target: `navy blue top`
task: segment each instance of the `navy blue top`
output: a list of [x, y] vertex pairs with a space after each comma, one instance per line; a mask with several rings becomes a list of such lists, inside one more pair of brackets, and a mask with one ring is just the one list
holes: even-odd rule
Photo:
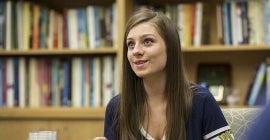
[[[199, 140], [206, 139], [206, 140], [215, 138], [217, 140], [224, 138], [230, 139], [234, 139], [230, 131], [230, 128], [227, 123], [219, 106], [214, 98], [208, 89], [198, 86], [192, 90], [194, 94], [193, 99], [193, 105], [192, 110], [189, 121], [186, 126], [186, 132], [187, 140]], [[107, 106], [106, 111], [105, 117], [104, 136], [109, 140], [119, 140], [119, 127], [115, 127], [113, 124], [118, 117], [115, 117], [118, 111], [118, 105], [120, 100], [120, 96], [118, 95], [111, 99]]]

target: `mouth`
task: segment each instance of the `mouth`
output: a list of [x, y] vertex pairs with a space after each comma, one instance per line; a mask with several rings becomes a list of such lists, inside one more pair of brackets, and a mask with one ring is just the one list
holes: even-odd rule
[[134, 62], [135, 65], [139, 65], [143, 64], [147, 62], [147, 60], [139, 60]]

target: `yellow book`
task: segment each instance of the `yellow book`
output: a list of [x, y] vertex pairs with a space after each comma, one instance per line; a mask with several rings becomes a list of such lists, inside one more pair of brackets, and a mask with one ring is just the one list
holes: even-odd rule
[[30, 29], [31, 19], [30, 12], [31, 14], [30, 6], [30, 2], [26, 2], [26, 0], [23, 4], [23, 37], [24, 49], [27, 50], [30, 48]]
[[185, 13], [185, 27], [184, 25], [185, 31], [184, 37], [185, 41], [184, 39], [185, 45], [185, 47], [191, 47], [192, 37], [192, 21], [193, 23], [192, 19], [193, 21], [192, 12], [192, 5], [190, 4], [186, 4], [184, 5]]

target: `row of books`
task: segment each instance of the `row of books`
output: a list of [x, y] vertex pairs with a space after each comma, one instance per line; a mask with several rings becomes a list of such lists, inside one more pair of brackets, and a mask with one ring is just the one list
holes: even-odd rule
[[251, 106], [258, 105], [264, 105], [268, 103], [270, 103], [270, 57], [267, 57], [265, 61], [261, 62], [257, 69], [252, 82], [250, 85], [247, 96], [247, 105]]
[[115, 56], [111, 56], [96, 57], [65, 57], [49, 58], [31, 58], [17, 57], [13, 58], [7, 57], [8, 58], [0, 57], [0, 107], [42, 107], [53, 106], [88, 107], [97, 107], [106, 106], [109, 100], [118, 93], [117, 66]]
[[203, 3], [201, 2], [195, 2], [197, 3], [188, 4], [184, 4], [168, 5], [168, 4], [160, 6], [161, 5], [143, 4], [139, 4], [135, 3], [134, 10], [135, 11], [139, 10], [140, 9], [155, 9], [153, 10], [164, 12], [168, 17], [172, 19], [175, 24], [179, 27], [179, 31], [181, 42], [181, 47], [199, 46], [203, 43], [201, 41], [202, 35], [202, 24], [203, 18], [202, 14], [203, 10]]
[[270, 9], [269, 0], [252, 0], [248, 1], [234, 1], [226, 2], [217, 6], [218, 36], [220, 43], [223, 43], [227, 45], [234, 45], [249, 44], [253, 45], [270, 44], [269, 26], [270, 24]]
[[181, 43], [182, 47], [191, 47], [189, 46], [197, 47], [202, 45], [213, 44], [222, 44], [230, 46], [235, 44], [235, 46], [245, 44], [255, 45], [270, 44], [270, 37], [269, 33], [270, 31], [269, 27], [270, 23], [270, 11], [269, 0], [247, 0], [249, 1], [230, 0], [222, 3], [212, 4], [204, 3], [202, 2], [188, 3], [157, 5], [151, 4], [137, 4], [134, 9], [134, 11], [142, 8], [146, 8], [158, 10], [163, 12], [174, 21], [174, 22], [179, 28]]
[[116, 20], [117, 22], [116, 5], [114, 4], [107, 6], [90, 5], [75, 9], [63, 9], [63, 11], [59, 11], [28, 1], [0, 1], [0, 49], [4, 49], [8, 50], [13, 49], [27, 50], [32, 49], [59, 49], [63, 48], [78, 49], [92, 49], [103, 46], [114, 46], [117, 39]]

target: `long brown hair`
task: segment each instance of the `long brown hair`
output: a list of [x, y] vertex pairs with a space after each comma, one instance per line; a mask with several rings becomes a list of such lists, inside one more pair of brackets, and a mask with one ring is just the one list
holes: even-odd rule
[[142, 79], [135, 74], [132, 69], [127, 58], [127, 48], [126, 42], [127, 36], [130, 30], [135, 26], [141, 23], [148, 22], [153, 24], [160, 35], [164, 40], [166, 47], [167, 58], [166, 69], [165, 67], [167, 78], [166, 77], [165, 94], [166, 92], [165, 99], [167, 101], [166, 116], [167, 123], [165, 135], [167, 140], [181, 140], [186, 139], [186, 126], [192, 106], [192, 93], [187, 80], [186, 80], [183, 67], [182, 56], [181, 51], [180, 40], [177, 27], [175, 25], [171, 20], [162, 13], [156, 12], [149, 10], [141, 10], [132, 16], [129, 20], [126, 27], [123, 44], [123, 67], [122, 86], [120, 106], [120, 136], [121, 140], [135, 140], [140, 139], [140, 132], [139, 128], [142, 124], [143, 120], [143, 116], [145, 115], [144, 105], [147, 101], [146, 93], [144, 88]]

